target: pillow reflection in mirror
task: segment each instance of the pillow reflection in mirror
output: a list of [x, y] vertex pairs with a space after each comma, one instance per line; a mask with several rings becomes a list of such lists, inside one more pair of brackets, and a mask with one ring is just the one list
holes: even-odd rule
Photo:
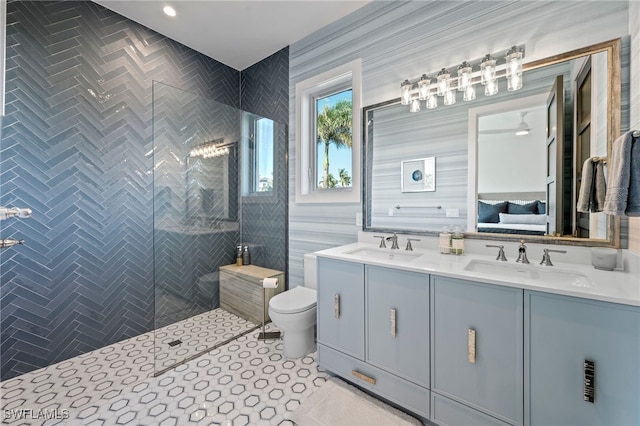
[[536, 214], [538, 211], [537, 201], [534, 201], [527, 204], [518, 204], [511, 202], [508, 203], [508, 207], [507, 212], [509, 214]]
[[515, 214], [499, 213], [500, 223], [507, 224], [521, 224], [542, 225], [546, 224], [546, 216], [539, 214]]
[[546, 202], [542, 201], [537, 201], [537, 213], [543, 215], [547, 214], [546, 213]]
[[507, 212], [508, 202], [506, 201], [499, 203], [493, 204], [489, 204], [479, 201], [478, 202], [478, 223], [499, 223], [500, 219], [499, 214]]

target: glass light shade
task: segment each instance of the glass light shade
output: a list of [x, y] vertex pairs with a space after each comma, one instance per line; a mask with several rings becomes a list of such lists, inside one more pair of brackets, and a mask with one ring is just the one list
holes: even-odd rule
[[506, 60], [506, 70], [507, 88], [509, 91], [513, 91], [518, 90], [522, 88], [522, 59], [523, 55], [521, 51], [518, 51], [515, 45], [507, 54], [505, 58]]
[[428, 96], [429, 92], [429, 88], [430, 80], [425, 74], [423, 74], [418, 83], [418, 96], [419, 100], [426, 100]]
[[444, 96], [450, 88], [449, 78], [450, 80], [450, 73], [443, 67], [437, 75], [437, 96]]
[[416, 97], [412, 100], [410, 108], [410, 112], [419, 112], [420, 110], [420, 100]]
[[486, 86], [490, 81], [495, 81], [496, 77], [496, 59], [487, 54], [482, 61], [480, 66], [481, 70], [481, 83]]
[[457, 71], [458, 77], [458, 91], [465, 91], [466, 88], [471, 85], [472, 81], [472, 67], [465, 61], [459, 66]]
[[474, 85], [473, 84], [469, 84], [466, 88], [463, 93], [463, 100], [466, 101], [470, 101], [475, 99], [476, 97], [476, 90]]
[[407, 80], [405, 80], [401, 85], [401, 104], [404, 105], [409, 105], [411, 102], [411, 92], [412, 84]]
[[438, 103], [438, 99], [436, 94], [432, 93], [430, 93], [426, 100], [426, 108], [429, 109], [434, 109], [437, 107]]
[[444, 100], [444, 105], [452, 105], [456, 103], [456, 92], [454, 89], [450, 89], [445, 93]]
[[498, 93], [498, 83], [497, 79], [493, 79], [495, 80], [488, 81], [485, 86], [485, 96], [492, 96]]

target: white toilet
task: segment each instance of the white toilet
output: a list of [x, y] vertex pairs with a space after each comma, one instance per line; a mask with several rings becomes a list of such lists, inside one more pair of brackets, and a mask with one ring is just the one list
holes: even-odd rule
[[317, 295], [316, 290], [316, 255], [307, 253], [304, 257], [304, 287], [299, 286], [279, 294], [270, 299], [269, 306], [269, 315], [272, 321], [283, 333], [284, 357], [289, 358], [300, 358], [316, 350], [315, 336]]

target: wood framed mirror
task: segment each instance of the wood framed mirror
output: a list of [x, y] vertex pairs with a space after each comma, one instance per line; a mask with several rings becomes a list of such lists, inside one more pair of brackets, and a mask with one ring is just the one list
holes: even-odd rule
[[[602, 214], [581, 214], [575, 209], [583, 160], [590, 156], [609, 157], [612, 143], [621, 132], [621, 41], [616, 39], [524, 64], [524, 88], [515, 92], [507, 92], [506, 85], [497, 96], [479, 97], [474, 101], [412, 113], [396, 99], [364, 108], [364, 168], [365, 178], [364, 231], [394, 231], [429, 235], [440, 231], [443, 226], [461, 226], [468, 238], [539, 241], [556, 244], [620, 247], [620, 219]], [[478, 203], [482, 200], [493, 202], [514, 202], [516, 213], [544, 214], [544, 231], [520, 234], [478, 228]], [[400, 191], [400, 164], [404, 159], [436, 156], [437, 180], [434, 193], [405, 194]], [[501, 142], [508, 148], [484, 151], [477, 135], [482, 132], [495, 142], [501, 133], [514, 132], [520, 127], [529, 127], [530, 137]], [[528, 186], [486, 186], [484, 167], [495, 174], [493, 181], [515, 184], [518, 179], [533, 184]], [[535, 154], [508, 150], [533, 141], [534, 134], [540, 143]], [[484, 165], [484, 156], [497, 160], [494, 164]], [[524, 216], [508, 218], [507, 222], [524, 220]], [[541, 206], [534, 212], [529, 211], [533, 202]], [[540, 217], [527, 215], [527, 219], [540, 221]], [[535, 178], [530, 169], [537, 166]]]

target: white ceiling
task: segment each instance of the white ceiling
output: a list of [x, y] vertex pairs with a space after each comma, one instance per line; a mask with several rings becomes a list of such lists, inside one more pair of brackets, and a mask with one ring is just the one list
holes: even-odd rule
[[[229, 66], [240, 71], [365, 5], [372, 0], [293, 0], [283, 1], [261, 0], [170, 0], [163, 1], [150, 0], [94, 0], [95, 2]], [[167, 5], [172, 6], [178, 14], [172, 18], [163, 13], [162, 8]]]

